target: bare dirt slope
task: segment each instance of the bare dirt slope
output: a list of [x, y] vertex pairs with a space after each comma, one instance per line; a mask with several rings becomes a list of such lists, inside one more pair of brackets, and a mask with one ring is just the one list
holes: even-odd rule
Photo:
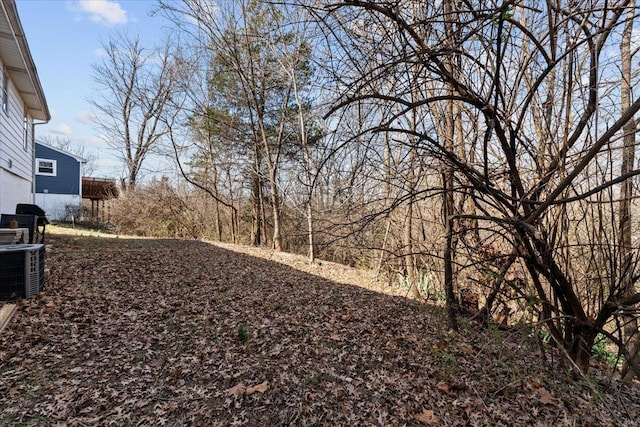
[[[47, 264], [51, 271], [46, 289], [38, 298], [19, 302], [18, 312], [0, 336], [0, 425], [68, 425], [323, 426], [598, 425], [637, 425], [640, 409], [640, 393], [637, 385], [626, 387], [612, 381], [575, 381], [543, 364], [527, 334], [499, 331], [448, 333], [441, 309], [344, 283], [358, 282], [363, 273], [330, 264], [310, 266], [301, 258], [262, 251], [264, 258], [197, 241], [114, 239], [90, 237], [50, 236]], [[324, 268], [334, 280], [318, 276]]]

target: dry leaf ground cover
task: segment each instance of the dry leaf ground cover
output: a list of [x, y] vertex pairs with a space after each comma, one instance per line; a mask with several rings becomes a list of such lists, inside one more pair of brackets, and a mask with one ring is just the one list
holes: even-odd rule
[[[310, 266], [301, 258], [258, 250], [263, 257], [197, 241], [123, 239], [50, 235], [47, 264], [50, 272], [46, 290], [34, 299], [20, 301], [18, 312], [0, 337], [0, 425], [39, 425], [348, 426], [485, 426], [638, 425], [640, 394], [636, 385], [625, 387], [613, 381], [575, 381], [542, 363], [527, 333], [509, 333], [495, 329], [478, 334], [465, 327], [460, 334], [447, 333], [442, 311], [404, 298], [342, 283], [361, 280], [361, 274], [330, 264]], [[327, 271], [334, 280], [318, 276]]]

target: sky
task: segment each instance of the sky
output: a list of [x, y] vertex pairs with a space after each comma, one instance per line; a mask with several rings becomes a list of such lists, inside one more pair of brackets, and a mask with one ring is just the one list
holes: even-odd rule
[[92, 74], [92, 64], [100, 62], [101, 45], [117, 32], [123, 32], [133, 36], [139, 36], [143, 46], [151, 47], [161, 39], [164, 22], [159, 16], [151, 17], [150, 13], [156, 5], [155, 0], [16, 0], [19, 15], [33, 59], [35, 63], [52, 118], [48, 123], [36, 126], [36, 139], [44, 136], [69, 138], [75, 147], [83, 147], [85, 153], [96, 156], [94, 177], [117, 178], [125, 176], [123, 163], [100, 137], [99, 129], [90, 120], [92, 109], [89, 99], [96, 94]]

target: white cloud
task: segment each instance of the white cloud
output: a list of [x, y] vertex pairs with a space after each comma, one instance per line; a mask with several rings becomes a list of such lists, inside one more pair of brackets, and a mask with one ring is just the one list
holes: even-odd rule
[[88, 111], [81, 111], [76, 114], [75, 119], [80, 122], [84, 124], [87, 124], [92, 125], [96, 123], [97, 119], [94, 114]]
[[71, 128], [66, 124], [65, 125], [64, 123], [59, 125], [52, 129], [51, 128], [51, 133], [56, 135], [71, 136], [72, 132]]
[[86, 146], [89, 146], [97, 149], [102, 148], [108, 148], [108, 146], [103, 138], [99, 136], [95, 135], [80, 135], [77, 139]]
[[94, 55], [97, 57], [105, 57], [107, 54], [105, 50], [101, 48], [98, 48], [94, 50]]
[[126, 11], [122, 8], [118, 2], [106, 0], [78, 0], [68, 3], [69, 10], [82, 14], [88, 14], [90, 19], [95, 22], [102, 25], [111, 26], [127, 23], [128, 20]]

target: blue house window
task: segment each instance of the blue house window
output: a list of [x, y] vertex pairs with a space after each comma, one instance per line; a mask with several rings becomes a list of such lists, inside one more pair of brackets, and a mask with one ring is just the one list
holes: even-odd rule
[[43, 159], [37, 158], [36, 161], [36, 175], [52, 176], [56, 176], [57, 172], [57, 164], [56, 160], [47, 159]]

